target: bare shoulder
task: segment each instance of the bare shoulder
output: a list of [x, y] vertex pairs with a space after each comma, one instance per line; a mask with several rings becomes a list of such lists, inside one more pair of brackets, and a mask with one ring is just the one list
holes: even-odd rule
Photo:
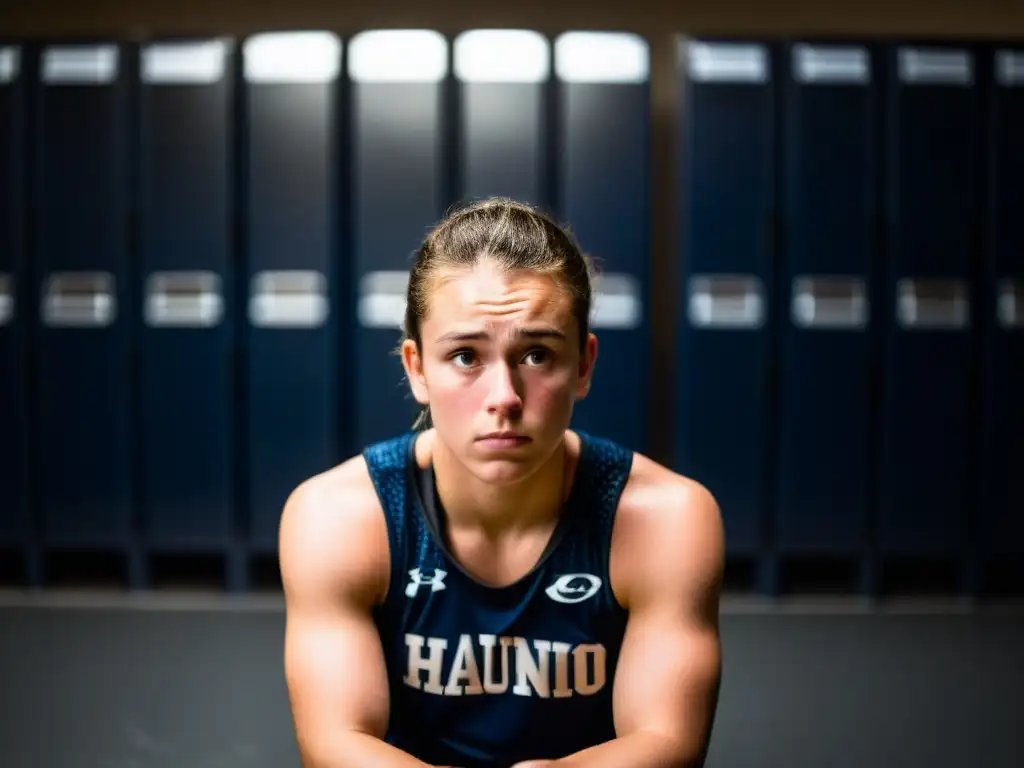
[[697, 597], [717, 592], [724, 564], [724, 532], [719, 506], [711, 492], [696, 480], [677, 473], [641, 454], [634, 454], [633, 466], [620, 500], [612, 539], [612, 578], [616, 593], [626, 607], [653, 591], [684, 592]]
[[344, 594], [375, 603], [381, 600], [386, 589], [389, 564], [387, 533], [383, 511], [364, 459], [360, 454], [331, 469], [307, 479], [292, 491], [282, 511], [279, 532], [279, 559], [286, 600], [292, 603], [315, 594]]

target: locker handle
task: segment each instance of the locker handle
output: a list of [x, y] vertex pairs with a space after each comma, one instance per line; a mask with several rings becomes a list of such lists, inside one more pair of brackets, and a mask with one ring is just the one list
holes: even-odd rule
[[966, 285], [963, 280], [934, 278], [930, 279], [903, 278], [897, 282], [897, 316], [899, 324], [907, 330], [960, 329], [967, 327], [969, 304]]
[[691, 325], [701, 328], [753, 329], [761, 327], [765, 320], [764, 286], [761, 280], [755, 275], [698, 275], [690, 278], [688, 289], [688, 313]]
[[1010, 279], [1001, 280], [998, 287], [997, 308], [998, 323], [1006, 330], [1024, 328], [1024, 281], [1017, 281]]
[[408, 272], [399, 270], [370, 272], [364, 275], [360, 282], [357, 312], [360, 324], [366, 328], [404, 328], [408, 279]]
[[591, 324], [594, 329], [630, 330], [639, 326], [641, 322], [643, 305], [638, 281], [631, 275], [623, 273], [608, 273], [599, 276], [595, 281], [593, 296], [593, 306], [591, 316]]
[[830, 276], [799, 276], [794, 279], [791, 310], [792, 322], [798, 327], [806, 329], [862, 329], [867, 325], [868, 307], [864, 279], [859, 277], [834, 275]]
[[19, 75], [19, 67], [20, 51], [17, 47], [0, 47], [0, 83], [9, 83], [14, 81]]
[[0, 327], [9, 323], [13, 317], [14, 313], [14, 282], [11, 275], [4, 273], [0, 273]]
[[114, 294], [115, 276], [106, 272], [62, 272], [51, 274], [44, 283], [42, 308], [43, 322], [48, 327], [79, 327], [96, 328], [107, 327], [113, 323], [116, 315], [116, 299]]
[[96, 46], [55, 46], [44, 49], [41, 76], [44, 83], [56, 85], [103, 85], [112, 83], [118, 76], [120, 49], [115, 43]]
[[153, 273], [147, 278], [145, 292], [145, 318], [147, 325], [152, 327], [205, 328], [219, 325], [224, 313], [220, 276], [210, 271], [168, 271]]
[[257, 273], [251, 280], [248, 312], [250, 323], [257, 328], [313, 328], [322, 326], [329, 316], [329, 305], [326, 293], [327, 283], [326, 276], [319, 271], [287, 270], [283, 271], [265, 271]]

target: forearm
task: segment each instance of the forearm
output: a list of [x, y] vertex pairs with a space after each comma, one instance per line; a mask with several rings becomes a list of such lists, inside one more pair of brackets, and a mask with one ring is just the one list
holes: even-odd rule
[[364, 766], [374, 766], [374, 768], [433, 768], [429, 765], [373, 736], [361, 732], [351, 731], [343, 735], [328, 749], [302, 749], [302, 768], [360, 768]]
[[688, 752], [679, 742], [652, 732], [639, 731], [589, 748], [552, 763], [556, 768], [620, 768], [627, 765], [631, 768], [699, 768], [703, 765], [704, 755]]

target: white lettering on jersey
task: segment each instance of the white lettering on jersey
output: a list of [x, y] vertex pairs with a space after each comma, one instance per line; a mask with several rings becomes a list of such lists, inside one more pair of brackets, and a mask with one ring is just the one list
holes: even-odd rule
[[447, 646], [447, 641], [442, 638], [425, 638], [430, 653], [425, 662], [422, 655], [424, 637], [413, 634], [406, 634], [406, 641], [408, 662], [407, 673], [404, 679], [405, 683], [419, 690], [421, 683], [420, 672], [425, 670], [429, 673], [427, 681], [423, 686], [423, 690], [431, 694], [443, 695], [444, 689], [441, 684], [441, 677], [444, 651]]
[[[445, 685], [441, 685], [448, 640], [407, 633], [405, 637], [407, 654], [407, 672], [403, 681], [412, 688], [436, 695], [453, 696], [488, 694], [499, 695], [509, 690], [510, 665], [514, 663], [514, 681], [512, 692], [516, 696], [550, 698], [567, 698], [576, 695], [592, 695], [604, 688], [607, 679], [606, 650], [601, 644], [583, 644], [573, 647], [569, 643], [482, 634], [476, 637], [466, 634], [460, 635]], [[496, 679], [495, 654], [500, 661], [500, 676]]]

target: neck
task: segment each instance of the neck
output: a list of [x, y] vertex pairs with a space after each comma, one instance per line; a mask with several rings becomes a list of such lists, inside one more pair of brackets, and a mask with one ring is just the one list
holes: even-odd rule
[[449, 452], [440, 441], [435, 441], [433, 453], [433, 462], [438, 494], [443, 504], [448, 526], [454, 529], [474, 529], [493, 536], [550, 524], [560, 513], [564, 499], [567, 453], [564, 443], [559, 446], [545, 463], [527, 478], [518, 483], [498, 485], [485, 482], [476, 477]]

